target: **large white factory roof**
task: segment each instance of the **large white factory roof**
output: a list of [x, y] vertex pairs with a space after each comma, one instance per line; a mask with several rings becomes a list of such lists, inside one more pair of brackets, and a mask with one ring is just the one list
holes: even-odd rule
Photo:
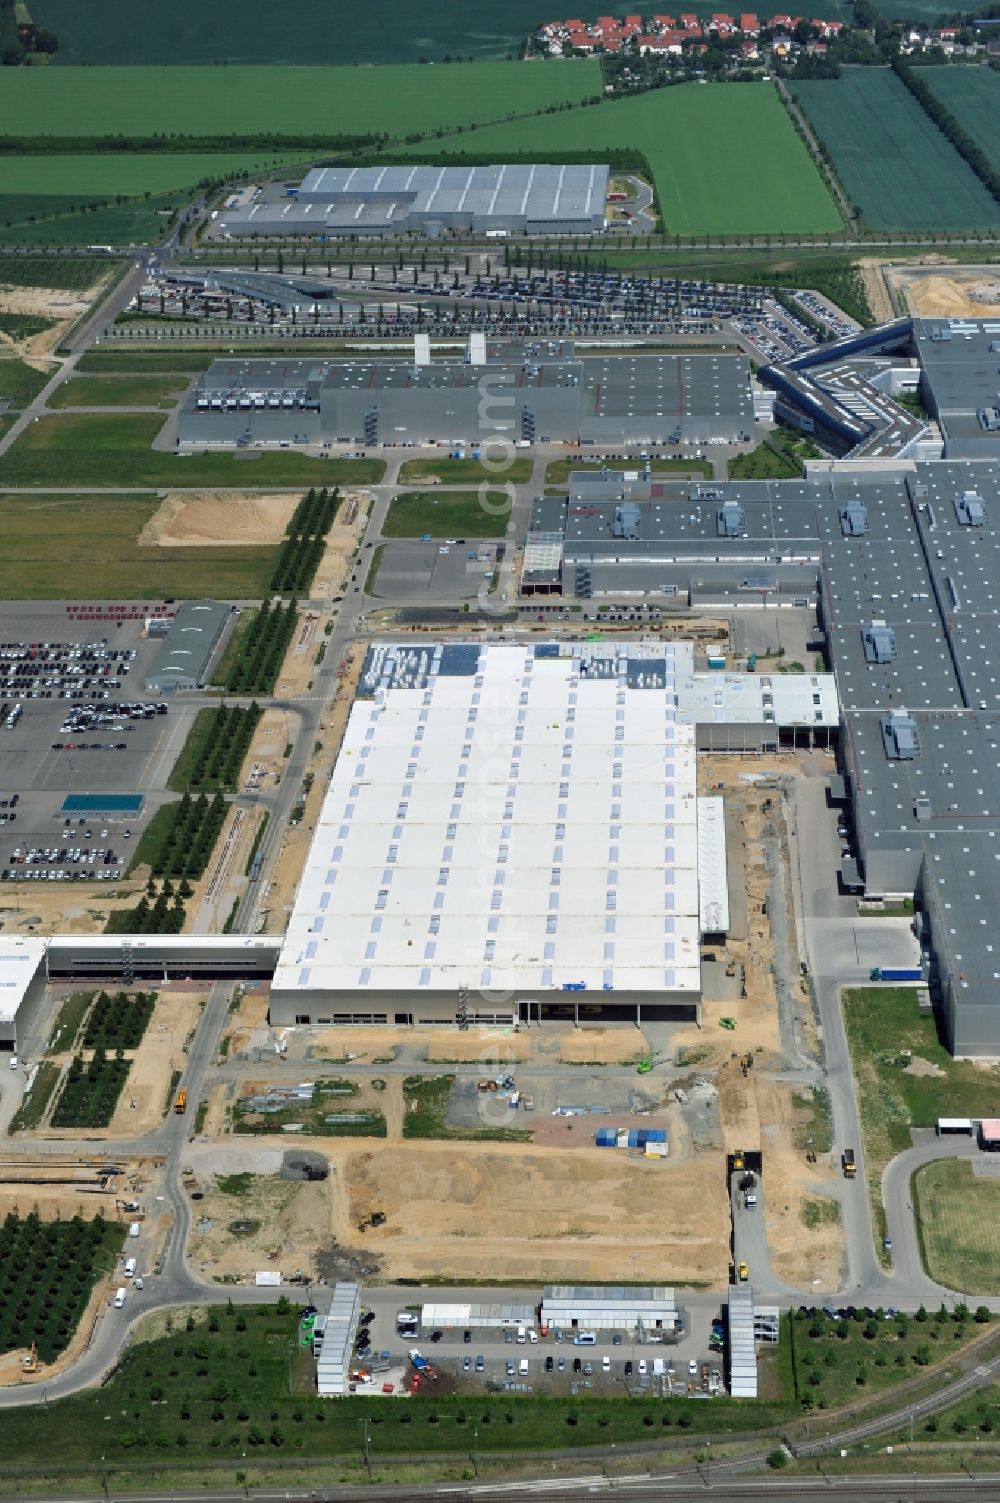
[[646, 673], [641, 649], [602, 647], [601, 655], [546, 646], [407, 644], [374, 648], [369, 656], [300, 884], [273, 985], [282, 991], [371, 990], [392, 993], [461, 988], [699, 992], [696, 758], [694, 727], [677, 722], [673, 652], [660, 646], [655, 674]]

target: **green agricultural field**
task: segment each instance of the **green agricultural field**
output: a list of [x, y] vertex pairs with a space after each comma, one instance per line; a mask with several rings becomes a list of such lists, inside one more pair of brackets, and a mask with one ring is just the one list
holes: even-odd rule
[[[278, 63], [341, 64], [400, 62], [424, 57], [439, 62], [450, 57], [498, 58], [517, 54], [524, 37], [544, 18], [535, 0], [508, 0], [502, 7], [480, 0], [460, 5], [453, 0], [424, 0], [418, 5], [401, 7], [393, 0], [374, 0], [359, 11], [332, 13], [326, 0], [298, 0], [292, 12], [254, 0], [250, 4], [221, 0], [208, 8], [194, 0], [176, 0], [168, 15], [137, 11], [130, 0], [32, 0], [31, 18], [55, 31], [60, 42], [52, 71], [73, 63], [102, 64]], [[808, 0], [801, 13], [850, 20], [850, 7], [841, 0]], [[705, 15], [714, 8], [710, 0], [694, 0], [687, 8]], [[531, 68], [566, 68], [565, 62], [531, 63]], [[225, 94], [225, 75], [209, 87]], [[927, 5], [928, 0], [907, 0], [911, 7]]]
[[[450, 139], [442, 149], [489, 155], [498, 160], [521, 152], [535, 154], [542, 150], [558, 160], [560, 153], [592, 152], [598, 161], [603, 151], [628, 149], [642, 152], [650, 163], [667, 233], [680, 235], [749, 233], [836, 232], [842, 227], [835, 205], [771, 85], [679, 85], [554, 116], [540, 128], [537, 121], [519, 121], [463, 133], [461, 140]], [[419, 148], [409, 147], [406, 155], [420, 155]]]
[[938, 67], [922, 70], [920, 76], [991, 160], [995, 167], [1000, 167], [1000, 74], [992, 68], [976, 67]]
[[844, 68], [840, 79], [791, 83], [791, 88], [828, 152], [849, 199], [859, 207], [864, 223], [871, 228], [904, 231], [937, 231], [1000, 227], [1000, 208], [950, 143], [924, 113], [917, 102], [888, 68]]
[[170, 218], [191, 196], [191, 187], [177, 188], [174, 193], [129, 200], [100, 207], [96, 201], [88, 208], [83, 200], [59, 195], [33, 196], [0, 196], [0, 230], [5, 238], [24, 245], [53, 246], [155, 244], [162, 236]]
[[1000, 1182], [975, 1177], [972, 1163], [951, 1159], [925, 1165], [913, 1176], [914, 1203], [919, 1210], [918, 1226], [927, 1273], [944, 1286], [973, 1296], [1000, 1294]]
[[[108, 153], [33, 155], [5, 155], [0, 158], [0, 202], [4, 196], [35, 197], [44, 212], [44, 200], [50, 195], [69, 203], [126, 195], [160, 194], [190, 187], [204, 179], [217, 179], [234, 174], [259, 172], [288, 161], [303, 161], [303, 153], [260, 153]], [[104, 116], [116, 97], [117, 86], [110, 81], [95, 97], [95, 106]], [[24, 69], [26, 75], [46, 76], [47, 70]], [[0, 99], [8, 98], [6, 85]]]
[[[20, 134], [35, 127], [55, 136], [146, 135], [224, 136], [229, 135], [385, 135], [391, 138], [505, 119], [599, 94], [602, 86], [598, 62], [578, 60], [558, 66], [513, 66], [500, 62], [439, 68], [432, 72], [415, 62], [368, 71], [311, 67], [229, 67], [224, 75], [210, 67], [146, 67], [17, 69], [0, 94], [0, 134]], [[13, 180], [29, 186], [4, 188], [6, 159], [0, 168], [0, 191], [31, 191], [30, 173], [16, 173]], [[164, 177], [160, 185], [165, 189], [207, 174], [200, 171], [190, 178]], [[88, 172], [84, 170], [81, 184], [50, 190], [87, 192]]]
[[404, 494], [394, 498], [388, 510], [381, 534], [388, 538], [418, 538], [426, 534], [438, 539], [460, 534], [472, 538], [495, 537], [503, 535], [510, 508], [509, 496], [503, 491], [487, 491], [485, 508], [478, 491], [429, 491]]
[[49, 398], [48, 405], [53, 408], [136, 406], [173, 408], [183, 394], [188, 383], [186, 377], [150, 376], [90, 376], [76, 377], [63, 382]]
[[127, 347], [119, 349], [104, 348], [87, 350], [78, 361], [76, 367], [77, 373], [108, 374], [158, 374], [162, 373], [192, 375], [207, 370], [217, 357], [217, 353], [180, 348], [176, 349], [146, 349]]
[[132, 414], [85, 415], [68, 412], [38, 419], [0, 459], [0, 483], [37, 486], [100, 485], [244, 487], [378, 481], [385, 469], [382, 460], [318, 460], [285, 450], [248, 459], [235, 453], [180, 454], [152, 450], [151, 446], [164, 421], [156, 415]]
[[276, 553], [275, 547], [230, 546], [203, 548], [139, 547], [137, 537], [160, 503], [157, 497], [123, 493], [38, 495], [0, 493], [0, 522], [5, 542], [0, 554], [0, 599], [67, 599], [79, 596], [83, 576], [91, 593], [126, 599], [198, 598], [206, 596], [240, 599], [259, 598], [266, 592]]

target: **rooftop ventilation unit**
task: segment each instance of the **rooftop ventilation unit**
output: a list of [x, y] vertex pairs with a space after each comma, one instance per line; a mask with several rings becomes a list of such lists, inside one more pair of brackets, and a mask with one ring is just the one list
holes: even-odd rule
[[852, 499], [840, 510], [840, 520], [844, 537], [857, 537], [866, 534], [869, 529], [867, 509], [862, 501], [858, 499]]
[[640, 508], [636, 503], [628, 502], [623, 502], [616, 506], [613, 524], [613, 535], [619, 538], [637, 540], [639, 536]]
[[720, 537], [737, 537], [743, 534], [745, 530], [745, 514], [743, 508], [738, 502], [727, 499], [717, 513], [717, 532]]
[[985, 525], [986, 515], [983, 500], [976, 491], [967, 490], [955, 496], [954, 502], [957, 518], [959, 523], [966, 526], [981, 527]]
[[892, 662], [897, 657], [894, 631], [884, 621], [874, 620], [863, 628], [863, 644], [866, 661], [873, 664]]
[[984, 407], [978, 411], [978, 421], [985, 432], [1000, 432], [1000, 405], [991, 407]]
[[886, 757], [890, 760], [912, 760], [918, 755], [920, 748], [919, 737], [916, 724], [912, 717], [904, 711], [892, 711], [880, 719], [880, 725]]
[[914, 814], [916, 819], [921, 822], [925, 822], [931, 818], [931, 802], [929, 798], [924, 797], [920, 797], [915, 800], [914, 807]]
[[718, 486], [698, 484], [689, 493], [689, 501], [723, 501], [725, 497], [725, 490]]

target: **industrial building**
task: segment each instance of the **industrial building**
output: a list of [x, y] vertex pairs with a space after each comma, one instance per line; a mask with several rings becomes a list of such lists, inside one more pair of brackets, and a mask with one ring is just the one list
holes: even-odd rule
[[44, 964], [47, 942], [40, 938], [5, 935], [0, 940], [0, 1052], [17, 1053], [39, 1002], [44, 998], [46, 986]]
[[145, 688], [148, 693], [158, 694], [196, 690], [204, 685], [212, 658], [227, 626], [235, 614], [237, 608], [212, 600], [198, 600], [183, 603], [179, 608], [145, 678]]
[[673, 1339], [684, 1322], [683, 1312], [677, 1305], [673, 1287], [595, 1286], [546, 1286], [543, 1292], [540, 1321], [550, 1329], [564, 1332], [589, 1331], [614, 1331], [637, 1334], [639, 1341]]
[[444, 167], [406, 164], [399, 166], [313, 168], [295, 189], [272, 188], [257, 192], [251, 201], [224, 208], [216, 229], [224, 237], [320, 236], [325, 237], [374, 237], [415, 233], [433, 237], [451, 231], [493, 234], [590, 234], [604, 230], [609, 176], [608, 165], [501, 164], [481, 166]]
[[466, 355], [432, 360], [428, 338], [417, 338], [413, 358], [219, 359], [199, 377], [182, 404], [178, 419], [179, 447], [314, 446], [338, 442], [363, 445], [440, 444], [478, 445], [499, 434], [514, 442], [562, 441], [587, 445], [666, 444], [682, 440], [736, 442], [750, 438], [755, 424], [749, 365], [745, 357], [726, 355], [626, 355], [579, 357], [569, 341], [471, 341]]

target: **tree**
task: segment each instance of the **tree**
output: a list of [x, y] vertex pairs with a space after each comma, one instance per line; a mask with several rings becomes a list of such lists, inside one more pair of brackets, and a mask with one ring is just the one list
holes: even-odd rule
[[770, 1468], [774, 1470], [780, 1470], [786, 1467], [788, 1463], [788, 1456], [784, 1449], [779, 1447], [771, 1451], [767, 1457], [767, 1463]]

